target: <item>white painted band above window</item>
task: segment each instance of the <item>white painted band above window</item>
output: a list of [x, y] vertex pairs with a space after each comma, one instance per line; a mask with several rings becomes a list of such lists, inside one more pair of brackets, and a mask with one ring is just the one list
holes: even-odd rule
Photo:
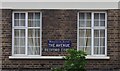
[[3, 0], [0, 4], [0, 8], [5, 9], [119, 9], [119, 7], [118, 7], [120, 3], [119, 4], [119, 0], [112, 0], [114, 1], [110, 0], [112, 1], [107, 0], [109, 1], [105, 0], [107, 1], [101, 0], [103, 1], [99, 0], [87, 1], [88, 0], [83, 1], [85, 0], [78, 0], [80, 1], [76, 0], [68, 1], [69, 0], [65, 1], [67, 0], [62, 1], [64, 0], [55, 1], [55, 0], [54, 1], [50, 1], [46, 0], [47, 1], [35, 0], [36, 1], [32, 0], [28, 1], [24, 0], [15, 1], [15, 0], [8, 1], [10, 0], [5, 0], [5, 1]]

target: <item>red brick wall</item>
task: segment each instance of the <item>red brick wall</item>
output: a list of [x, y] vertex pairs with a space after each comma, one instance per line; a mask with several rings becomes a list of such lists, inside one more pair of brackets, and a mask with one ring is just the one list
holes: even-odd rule
[[[72, 47], [75, 48], [77, 47], [77, 12], [80, 10], [41, 10], [42, 12], [42, 48], [47, 48], [47, 41], [50, 40], [58, 39], [63, 40], [61, 39], [70, 40], [72, 41]], [[30, 69], [30, 70], [34, 69], [39, 70], [44, 69], [48, 69], [52, 67], [61, 66], [64, 62], [64, 60], [49, 60], [35, 59], [37, 60], [29, 59], [24, 59], [20, 60], [13, 59], [9, 59], [9, 56], [11, 56], [12, 40], [12, 35], [11, 31], [12, 27], [12, 10], [4, 10], [6, 9], [2, 10], [2, 46], [2, 50], [3, 54], [2, 55], [2, 65], [3, 69], [7, 69], [13, 71], [13, 69], [21, 70], [26, 69]], [[108, 47], [107, 45], [108, 56], [110, 56], [110, 59], [108, 60], [89, 60], [88, 58], [88, 64], [86, 65], [86, 69], [89, 70], [106, 71], [114, 71], [120, 69], [120, 50], [119, 45], [120, 41], [120, 23], [119, 24], [118, 21], [118, 17], [120, 17], [120, 11], [116, 10], [107, 10], [108, 18], [108, 26], [107, 30], [108, 36], [107, 41]], [[43, 52], [42, 56], [43, 55], [49, 55], [47, 56], [54, 55], [66, 55], [66, 53], [64, 52], [61, 53], [57, 52], [52, 53], [50, 52]], [[119, 23], [120, 21], [120, 19], [119, 18]]]

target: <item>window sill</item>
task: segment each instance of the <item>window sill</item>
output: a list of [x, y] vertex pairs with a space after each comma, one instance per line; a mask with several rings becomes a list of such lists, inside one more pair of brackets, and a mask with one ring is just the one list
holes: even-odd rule
[[[63, 59], [64, 56], [9, 56], [9, 59]], [[108, 56], [86, 56], [86, 59], [110, 59], [110, 57]]]
[[86, 59], [110, 59], [110, 57], [108, 56], [86, 56]]
[[9, 56], [9, 59], [63, 59], [64, 56]]

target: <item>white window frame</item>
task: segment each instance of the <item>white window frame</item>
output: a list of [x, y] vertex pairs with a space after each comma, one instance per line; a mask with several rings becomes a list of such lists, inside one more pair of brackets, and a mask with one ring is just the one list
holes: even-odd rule
[[[77, 50], [81, 50], [79, 48], [79, 33], [80, 35], [79, 31], [80, 27], [79, 26], [79, 22], [80, 18], [79, 20], [79, 14], [82, 13], [91, 13], [91, 27], [90, 28], [92, 32], [90, 33], [92, 34], [91, 41], [92, 39], [91, 44], [91, 55], [87, 55], [88, 59], [90, 56], [90, 59], [92, 55], [92, 59], [93, 58], [97, 56], [99, 57], [103, 56], [101, 57], [107, 56], [107, 12], [103, 11], [98, 11], [100, 12], [96, 11], [81, 11], [77, 13]], [[93, 50], [94, 46], [94, 23], [93, 24], [94, 20], [94, 15], [93, 17], [94, 13], [105, 13], [105, 28], [98, 27], [96, 28], [95, 29], [99, 28], [97, 29], [105, 29], [105, 54], [103, 55], [97, 55], [99, 54], [95, 55], [94, 52], [94, 48]], [[87, 29], [86, 26], [85, 28]], [[84, 28], [83, 26], [82, 28]], [[89, 27], [88, 26], [88, 28], [89, 28]], [[109, 57], [108, 56], [108, 58], [109, 58]]]
[[[41, 56], [42, 54], [42, 12], [40, 11], [13, 11], [12, 16], [12, 56]], [[39, 28], [40, 30], [40, 55], [28, 55], [27, 52], [28, 54], [27, 47], [27, 41], [28, 35], [27, 37], [28, 33], [28, 13], [30, 12], [34, 12], [32, 13], [39, 12], [40, 14], [40, 27], [29, 27], [32, 28]], [[25, 54], [14, 54], [14, 29], [25, 29], [25, 43], [26, 41], [25, 48]], [[22, 27], [14, 26], [14, 14], [16, 13], [25, 13], [25, 26]], [[26, 32], [27, 32], [27, 33], [26, 34]]]

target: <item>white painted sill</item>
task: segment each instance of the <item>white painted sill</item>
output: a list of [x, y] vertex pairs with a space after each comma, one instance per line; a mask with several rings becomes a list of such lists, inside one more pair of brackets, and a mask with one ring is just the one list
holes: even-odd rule
[[[9, 59], [64, 59], [62, 58], [66, 56], [9, 56]], [[110, 57], [108, 56], [86, 56], [86, 59], [110, 59]]]

